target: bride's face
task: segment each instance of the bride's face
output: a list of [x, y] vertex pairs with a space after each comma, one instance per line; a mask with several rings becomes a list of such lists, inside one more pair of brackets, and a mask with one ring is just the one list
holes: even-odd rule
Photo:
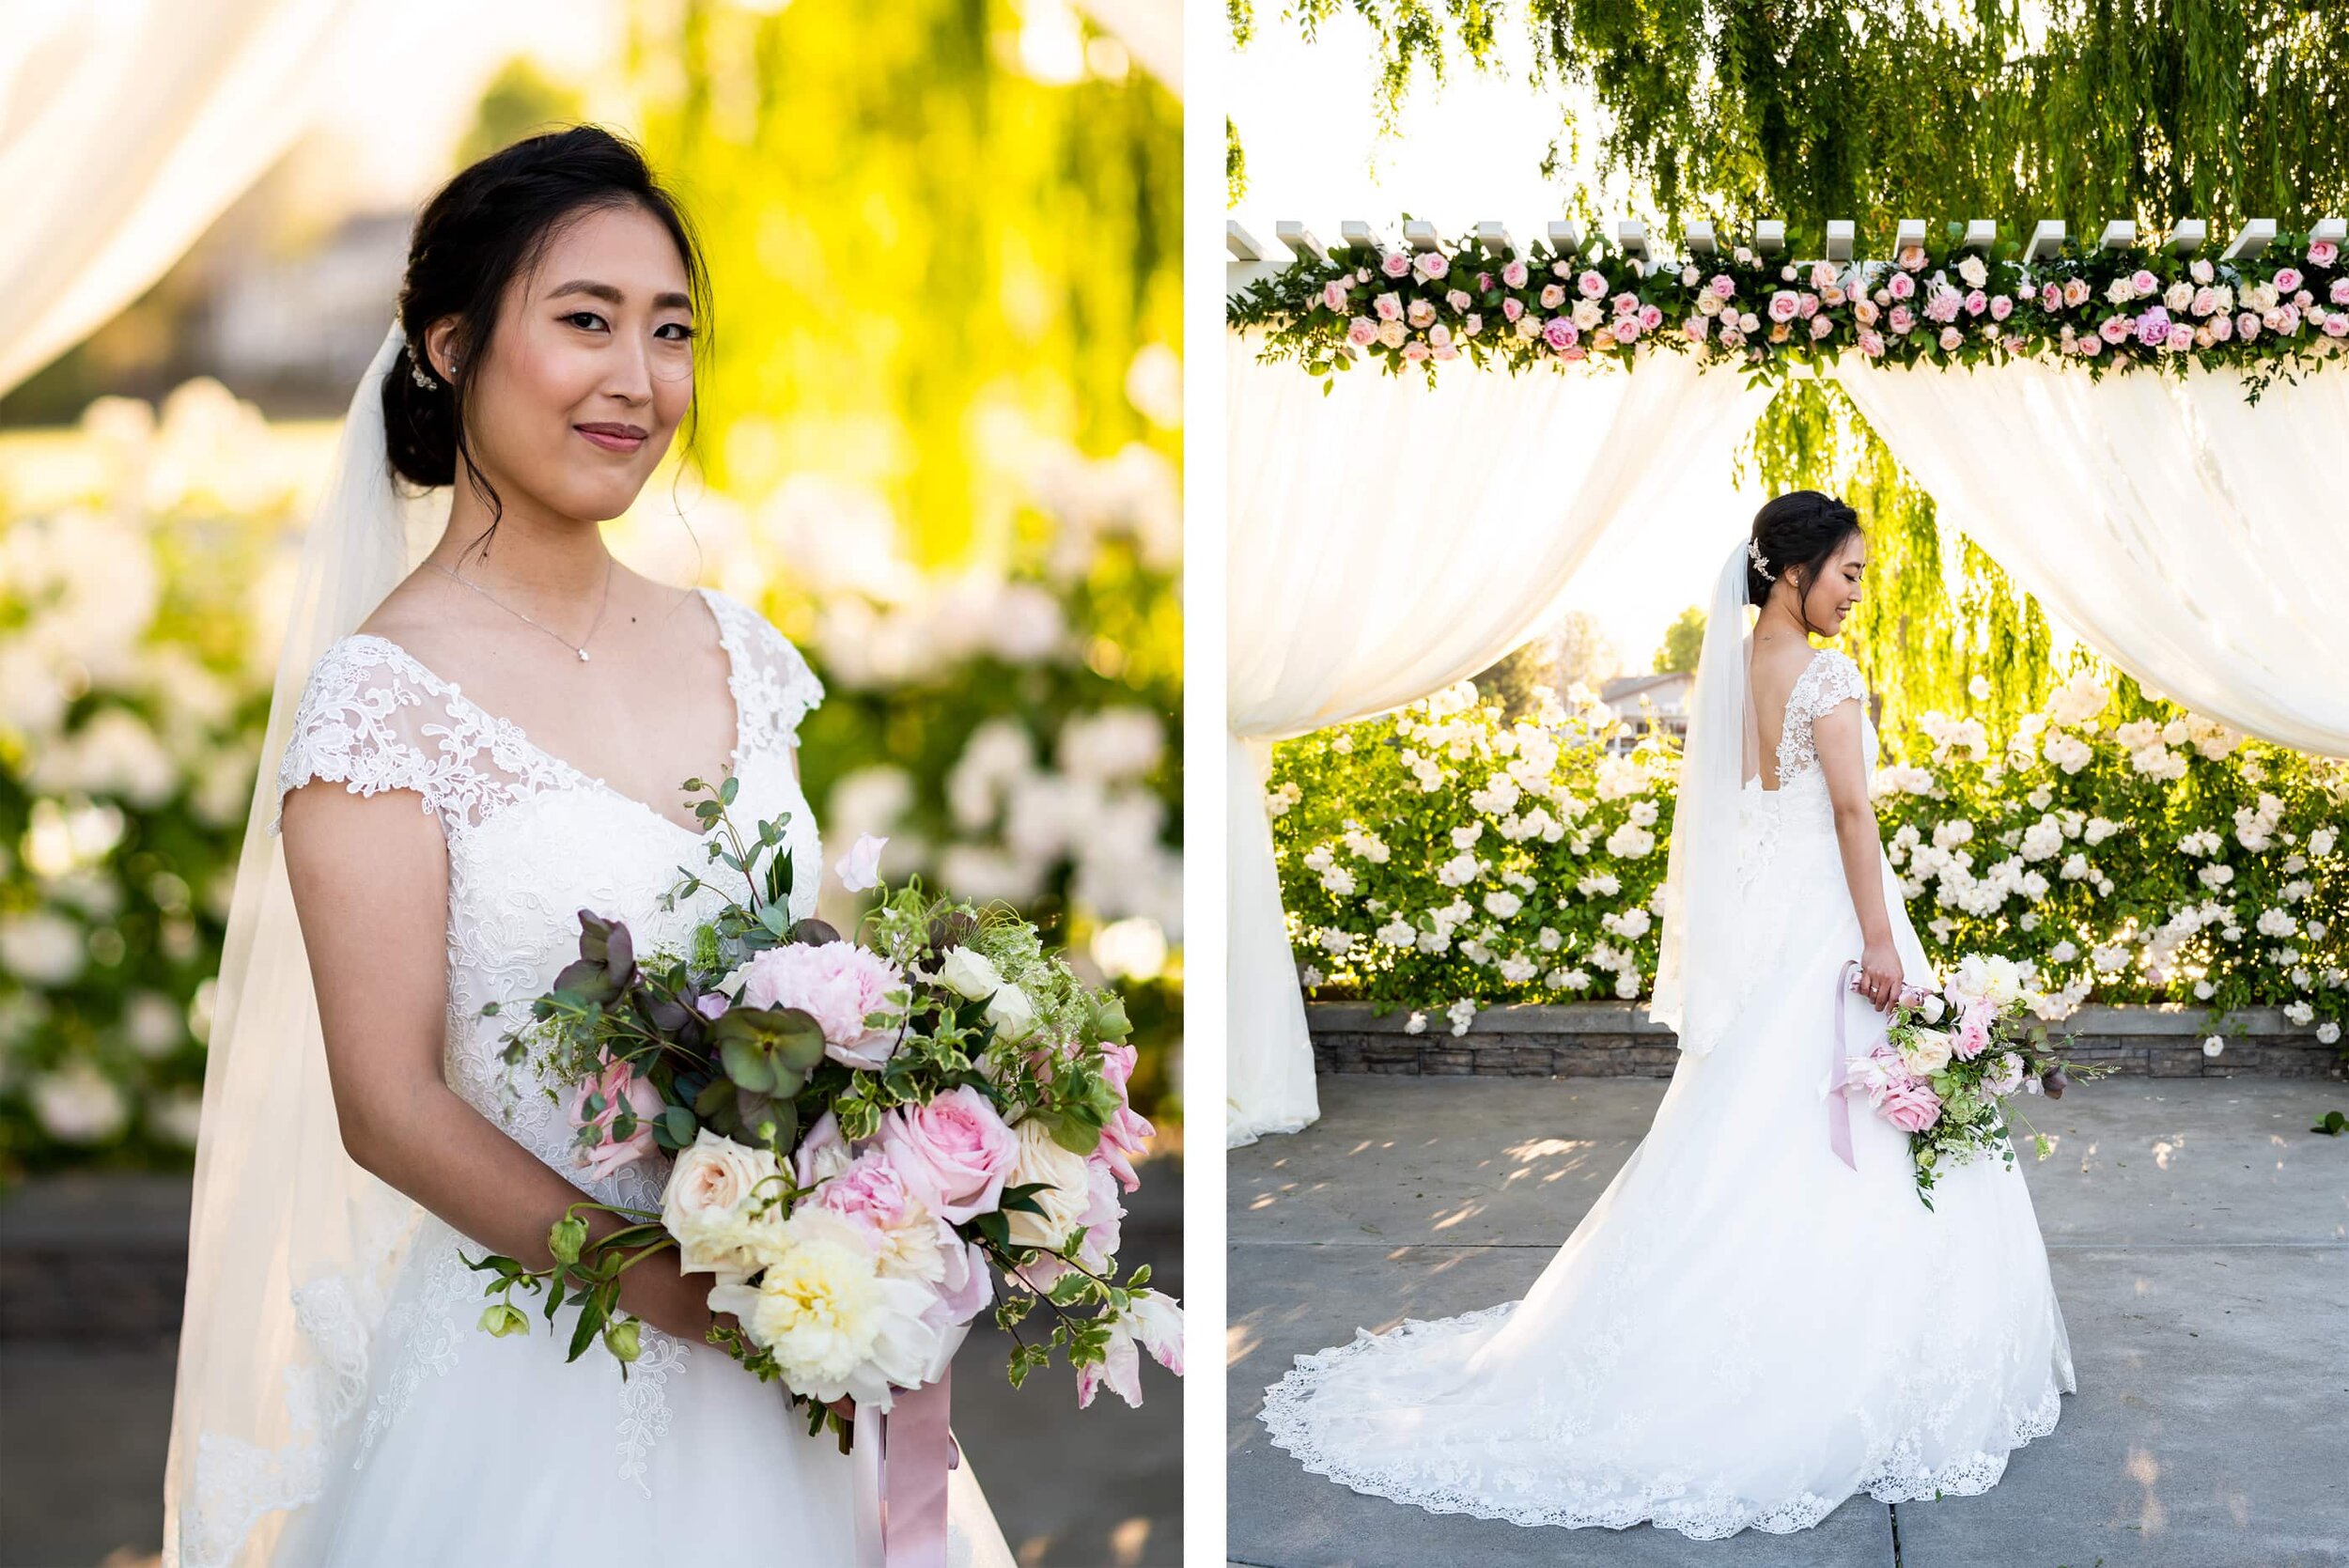
[[1867, 549], [1864, 536], [1856, 532], [1847, 538], [1803, 596], [1803, 612], [1808, 624], [1828, 637], [1840, 634], [1850, 613], [1861, 598]]
[[631, 505], [665, 453], [692, 401], [693, 321], [687, 272], [674, 241], [654, 216], [633, 206], [592, 211], [571, 221], [552, 239], [536, 265], [510, 284], [469, 397], [469, 442], [485, 474], [510, 508], [519, 492], [555, 516], [600, 522], [619, 516]]

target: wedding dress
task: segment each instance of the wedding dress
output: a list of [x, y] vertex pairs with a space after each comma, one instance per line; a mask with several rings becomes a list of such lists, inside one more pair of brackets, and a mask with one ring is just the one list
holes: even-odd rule
[[[1852, 1043], [1883, 1016], [1842, 986], [1842, 969], [1862, 947], [1812, 725], [1843, 701], [1860, 700], [1866, 757], [1877, 749], [1859, 670], [1840, 652], [1816, 650], [1789, 695], [1777, 753], [1780, 787], [1733, 784], [1737, 972], [1726, 977], [1729, 1022], [1718, 1048], [1683, 1053], [1650, 1131], [1522, 1300], [1372, 1336], [1296, 1360], [1261, 1412], [1275, 1445], [1351, 1489], [1446, 1512], [1532, 1525], [1627, 1527], [1644, 1520], [1698, 1539], [1809, 1528], [1859, 1490], [1886, 1502], [1983, 1492], [2001, 1478], [2011, 1451], [2054, 1429], [2061, 1393], [2076, 1388], [2069, 1346], [2030, 1196], [2020, 1173], [1992, 1157], [1939, 1175], [1929, 1212], [1915, 1195], [1906, 1137], [1858, 1101], [1850, 1117], [1855, 1170], [1830, 1151], [1826, 1098], [1840, 1007]], [[1887, 908], [1906, 981], [1937, 985], [1880, 848]], [[1726, 599], [1726, 614], [1741, 619], [1742, 591]]]
[[[845, 1457], [831, 1436], [811, 1436], [778, 1385], [763, 1384], [719, 1350], [644, 1326], [641, 1356], [626, 1379], [599, 1340], [568, 1365], [568, 1312], [552, 1331], [535, 1310], [526, 1335], [496, 1339], [477, 1328], [485, 1281], [462, 1261], [490, 1251], [420, 1208], [395, 1275], [370, 1312], [342, 1312], [345, 1281], [305, 1301], [302, 1316], [332, 1366], [316, 1450], [239, 1467], [240, 1449], [214, 1447], [187, 1562], [206, 1541], [238, 1541], [259, 1512], [293, 1508], [271, 1561], [290, 1565], [525, 1564], [849, 1564], [878, 1560], [868, 1445]], [[277, 798], [310, 780], [336, 781], [357, 794], [410, 790], [445, 832], [448, 855], [446, 1081], [479, 1112], [602, 1203], [658, 1210], [669, 1160], [658, 1153], [597, 1180], [575, 1164], [567, 1085], [542, 1083], [501, 1062], [503, 1019], [479, 1016], [483, 1003], [527, 1001], [576, 955], [581, 908], [626, 921], [641, 952], [682, 946], [720, 898], [710, 888], [662, 907], [685, 868], [707, 869], [701, 835], [537, 748], [513, 722], [488, 712], [390, 640], [356, 633], [332, 644], [310, 675], [275, 781]], [[787, 814], [794, 916], [812, 915], [821, 870], [817, 831], [791, 762], [799, 722], [822, 692], [799, 653], [756, 613], [722, 593], [701, 590], [729, 663], [739, 826]], [[1012, 1559], [966, 1463], [951, 1479], [950, 1562], [1008, 1568]]]

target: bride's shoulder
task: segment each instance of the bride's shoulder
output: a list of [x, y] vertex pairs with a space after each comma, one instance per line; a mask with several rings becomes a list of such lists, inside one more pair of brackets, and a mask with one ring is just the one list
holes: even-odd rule
[[744, 706], [756, 708], [786, 741], [795, 737], [800, 719], [823, 702], [824, 687], [797, 645], [758, 609], [718, 588], [703, 588], [734, 658], [737, 676], [754, 700]]
[[1864, 678], [1856, 663], [1843, 650], [1824, 648], [1818, 650], [1803, 676], [1810, 692], [1812, 711], [1822, 714], [1846, 699], [1858, 700], [1865, 709], [1869, 693]]

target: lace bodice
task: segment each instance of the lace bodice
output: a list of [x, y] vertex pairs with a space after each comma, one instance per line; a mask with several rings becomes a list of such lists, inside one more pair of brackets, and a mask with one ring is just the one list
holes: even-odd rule
[[[314, 780], [338, 782], [356, 794], [409, 790], [443, 829], [448, 851], [447, 980], [443, 1077], [454, 1091], [542, 1161], [603, 1203], [658, 1209], [670, 1161], [656, 1153], [597, 1179], [580, 1167], [568, 1110], [572, 1085], [546, 1082], [502, 1061], [504, 1019], [480, 1016], [486, 1002], [514, 1003], [542, 993], [577, 952], [579, 909], [626, 922], [640, 953], [684, 948], [695, 925], [714, 915], [721, 895], [709, 887], [661, 908], [687, 872], [711, 872], [702, 835], [537, 747], [517, 723], [488, 712], [387, 638], [358, 633], [333, 644], [311, 672], [276, 778], [281, 829], [284, 794]], [[758, 613], [724, 594], [704, 589], [726, 657], [738, 740], [727, 765], [741, 784], [730, 815], [747, 837], [760, 819], [787, 816], [794, 916], [813, 914], [821, 869], [818, 832], [791, 760], [801, 718], [822, 700], [822, 688], [798, 651]], [[410, 1267], [423, 1272], [421, 1287], [386, 1316], [373, 1354], [389, 1358], [366, 1420], [368, 1447], [425, 1378], [453, 1368], [479, 1307], [479, 1278], [463, 1269], [456, 1232], [425, 1216]], [[616, 1377], [622, 1476], [641, 1481], [645, 1452], [669, 1423], [660, 1387], [689, 1348], [646, 1325], [644, 1356], [625, 1386]]]
[[[1797, 677], [1787, 701], [1776, 754], [1780, 790], [1784, 790], [1806, 773], [1817, 771], [1820, 763], [1813, 737], [1813, 722], [1848, 698], [1861, 703], [1863, 726], [1873, 737], [1873, 728], [1866, 715], [1867, 691], [1858, 668], [1846, 655], [1833, 649], [1818, 649]], [[1865, 750], [1873, 752], [1873, 738]]]

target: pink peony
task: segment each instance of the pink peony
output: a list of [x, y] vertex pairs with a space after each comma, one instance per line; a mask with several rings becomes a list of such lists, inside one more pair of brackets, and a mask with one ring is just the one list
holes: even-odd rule
[[[626, 1062], [608, 1059], [599, 1074], [576, 1087], [568, 1115], [573, 1129], [596, 1128], [601, 1141], [576, 1153], [577, 1167], [591, 1179], [602, 1180], [626, 1164], [655, 1150], [652, 1122], [664, 1109], [661, 1096], [648, 1080], [637, 1076]], [[635, 1116], [635, 1131], [625, 1140], [614, 1140], [610, 1133], [624, 1103]], [[603, 1109], [589, 1115], [586, 1103], [591, 1094], [600, 1094]]]
[[[794, 1007], [813, 1016], [825, 1036], [825, 1055], [852, 1068], [878, 1070], [896, 1051], [899, 1032], [894, 1014], [901, 1003], [903, 976], [894, 964], [847, 941], [812, 944], [796, 943], [758, 953], [744, 967], [737, 1001], [752, 1007]], [[866, 1021], [878, 1015], [888, 1019], [876, 1028]]]
[[911, 1189], [950, 1223], [960, 1223], [998, 1206], [1003, 1183], [1013, 1169], [1019, 1153], [1015, 1136], [985, 1096], [967, 1085], [942, 1094], [925, 1105], [893, 1110], [884, 1114], [879, 1135], [881, 1146]]
[[1913, 1134], [1927, 1130], [1937, 1122], [1942, 1109], [1940, 1100], [1928, 1086], [1921, 1082], [1912, 1081], [1887, 1089], [1881, 1107], [1884, 1115], [1899, 1131]]
[[870, 1150], [855, 1158], [844, 1171], [820, 1184], [807, 1201], [861, 1225], [872, 1234], [878, 1246], [881, 1234], [904, 1222], [912, 1194], [900, 1172], [881, 1152]]

